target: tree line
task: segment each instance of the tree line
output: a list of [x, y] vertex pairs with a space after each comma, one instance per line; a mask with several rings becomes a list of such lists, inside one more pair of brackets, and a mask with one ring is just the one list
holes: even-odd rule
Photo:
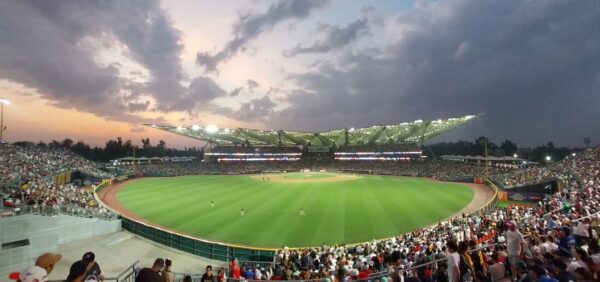
[[[557, 161], [561, 160], [572, 153], [581, 150], [562, 147], [556, 147], [553, 142], [548, 142], [547, 144], [529, 149], [520, 149], [516, 143], [510, 140], [505, 140], [499, 145], [492, 142], [486, 137], [482, 136], [471, 142], [467, 141], [445, 142], [437, 143], [423, 146], [423, 151], [430, 158], [438, 158], [444, 155], [460, 155], [485, 156], [485, 151], [487, 146], [487, 155], [499, 157], [504, 156], [512, 156], [516, 154], [520, 158], [541, 163], [546, 163], [546, 157], [550, 156], [552, 161]], [[164, 140], [160, 140], [153, 146], [149, 138], [145, 138], [141, 139], [141, 147], [133, 144], [132, 140], [124, 140], [119, 136], [114, 140], [108, 140], [103, 148], [98, 146], [93, 147], [81, 141], [75, 142], [69, 138], [59, 141], [54, 140], [48, 144], [40, 142], [36, 145], [41, 146], [45, 146], [53, 148], [66, 148], [83, 157], [96, 162], [104, 162], [124, 157], [148, 157], [168, 157], [187, 156], [202, 157], [204, 152], [202, 148], [191, 147], [182, 149], [168, 148]], [[33, 143], [22, 141], [13, 143], [16, 145], [33, 145]]]
[[427, 145], [423, 148], [425, 153], [430, 157], [439, 157], [443, 155], [460, 155], [485, 156], [486, 145], [487, 147], [487, 155], [499, 157], [506, 156], [514, 156], [515, 154], [520, 158], [541, 163], [546, 163], [546, 157], [549, 155], [552, 161], [556, 161], [561, 160], [572, 153], [581, 150], [564, 147], [556, 147], [552, 141], [547, 144], [528, 149], [520, 149], [516, 143], [510, 140], [504, 140], [499, 146], [483, 135], [472, 142], [466, 141], [448, 142], [444, 142]]
[[[159, 140], [156, 145], [152, 145], [149, 138], [141, 139], [142, 147], [133, 144], [132, 140], [123, 140], [120, 136], [115, 140], [108, 140], [103, 147], [95, 146], [93, 147], [81, 141], [74, 142], [70, 137], [60, 141], [54, 140], [46, 144], [40, 141], [37, 146], [56, 148], [66, 148], [87, 159], [97, 162], [105, 162], [124, 157], [157, 157], [174, 157], [189, 156], [198, 157], [202, 155], [203, 149], [194, 147], [181, 149], [171, 148], [167, 148], [165, 140]], [[17, 145], [33, 144], [34, 143], [21, 141], [13, 143]]]

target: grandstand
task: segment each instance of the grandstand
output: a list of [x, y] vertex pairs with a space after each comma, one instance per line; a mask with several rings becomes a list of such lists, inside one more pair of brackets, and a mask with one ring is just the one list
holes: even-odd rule
[[263, 130], [240, 128], [235, 129], [219, 128], [214, 125], [170, 126], [164, 125], [146, 124], [147, 126], [207, 142], [212, 149], [204, 154], [209, 160], [224, 161], [271, 161], [275, 160], [288, 161], [296, 161], [304, 158], [319, 156], [326, 158], [334, 158], [340, 160], [405, 160], [421, 158], [421, 151], [416, 145], [475, 119], [477, 115], [467, 115], [462, 117], [427, 121], [419, 120], [390, 125], [377, 125], [361, 128], [347, 128], [321, 132], [306, 132], [286, 130]]
[[[167, 183], [172, 180], [164, 176], [253, 173], [270, 170], [297, 170], [309, 168], [381, 175], [400, 175], [429, 177], [450, 181], [473, 181], [474, 176], [482, 175], [481, 167], [471, 162], [456, 161], [376, 162], [365, 160], [314, 162], [302, 160], [290, 162], [237, 162], [155, 161], [131, 166], [132, 159], [122, 163], [135, 173], [127, 176], [115, 176], [97, 169], [96, 165], [64, 149], [27, 145], [0, 144], [0, 183], [3, 193], [2, 218], [0, 222], [2, 237], [0, 256], [2, 278], [6, 279], [6, 272], [19, 270], [34, 264], [36, 257], [43, 252], [61, 252], [64, 257], [50, 275], [50, 279], [64, 279], [70, 270], [69, 265], [79, 260], [82, 252], [94, 251], [108, 281], [132, 281], [140, 266], [149, 266], [156, 257], [176, 257], [176, 281], [180, 281], [185, 274], [191, 274], [194, 281], [200, 281], [202, 273], [195, 266], [211, 264], [215, 267], [225, 267], [225, 279], [232, 282], [270, 279], [287, 280], [323, 280], [384, 281], [391, 280], [446, 281], [447, 247], [458, 241], [458, 252], [463, 257], [469, 256], [473, 264], [468, 271], [480, 281], [509, 281], [512, 274], [525, 275], [531, 273], [530, 280], [545, 273], [554, 278], [571, 275], [573, 281], [597, 281], [600, 273], [600, 250], [598, 246], [600, 211], [600, 148], [589, 149], [551, 165], [526, 167], [509, 165], [493, 166], [487, 186], [493, 187], [497, 184], [508, 199], [533, 195], [532, 189], [539, 189], [543, 195], [530, 204], [495, 207], [496, 199], [465, 214], [391, 238], [348, 245], [317, 246], [299, 249], [282, 248], [275, 251], [254, 250], [201, 242], [126, 217], [118, 218], [104, 206], [96, 192], [127, 178], [142, 175], [162, 176]], [[369, 146], [338, 146], [334, 152], [356, 154], [411, 150], [410, 143]], [[294, 145], [283, 150], [276, 146], [220, 146], [221, 153], [228, 153], [227, 149], [235, 149], [234, 153], [306, 153]], [[519, 268], [511, 270], [509, 232], [520, 232], [524, 238], [523, 255], [517, 261]], [[105, 179], [95, 190], [81, 189], [80, 184], [71, 183], [78, 173], [85, 179]], [[211, 261], [195, 256], [182, 254], [190, 249], [192, 254], [215, 258]], [[232, 257], [239, 258], [239, 264], [230, 264]], [[548, 186], [549, 181], [557, 181], [560, 185]], [[152, 244], [141, 236], [157, 241]], [[423, 195], [433, 201], [435, 196]], [[523, 273], [524, 267], [533, 271]], [[514, 225], [517, 231], [508, 231]]]

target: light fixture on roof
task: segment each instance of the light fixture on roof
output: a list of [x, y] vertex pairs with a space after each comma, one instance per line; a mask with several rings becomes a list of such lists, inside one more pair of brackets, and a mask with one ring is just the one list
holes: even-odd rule
[[211, 133], [216, 133], [219, 129], [216, 125], [210, 124], [212, 125], [208, 125], [205, 127], [205, 131], [208, 133], [213, 134]]
[[193, 125], [192, 128], [192, 130], [196, 131], [200, 129], [200, 126], [196, 125]]

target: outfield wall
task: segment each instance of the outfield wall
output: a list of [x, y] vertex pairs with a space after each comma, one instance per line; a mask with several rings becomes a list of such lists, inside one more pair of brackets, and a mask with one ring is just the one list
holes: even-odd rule
[[175, 232], [165, 230], [130, 219], [122, 217], [122, 228], [130, 232], [169, 247], [189, 253], [211, 259], [223, 261], [231, 261], [234, 257], [241, 261], [272, 262], [276, 251], [270, 249], [246, 248], [238, 246], [232, 246], [203, 240], [179, 234]]

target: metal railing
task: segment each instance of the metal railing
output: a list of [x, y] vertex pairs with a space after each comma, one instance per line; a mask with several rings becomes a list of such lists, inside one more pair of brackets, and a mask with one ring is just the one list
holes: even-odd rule
[[83, 207], [73, 204], [67, 205], [56, 205], [52, 206], [38, 205], [22, 205], [11, 207], [4, 207], [0, 208], [0, 217], [6, 217], [30, 214], [41, 215], [45, 216], [66, 215], [89, 218], [96, 218], [106, 220], [114, 220], [118, 219], [117, 214], [105, 209], [104, 210], [96, 207]]
[[[139, 260], [138, 260], [133, 263], [127, 267], [118, 275], [114, 277], [105, 277], [103, 281], [108, 282], [134, 282], [138, 271], [139, 271], [138, 264], [139, 264]], [[48, 282], [63, 282], [66, 280], [48, 280]]]

